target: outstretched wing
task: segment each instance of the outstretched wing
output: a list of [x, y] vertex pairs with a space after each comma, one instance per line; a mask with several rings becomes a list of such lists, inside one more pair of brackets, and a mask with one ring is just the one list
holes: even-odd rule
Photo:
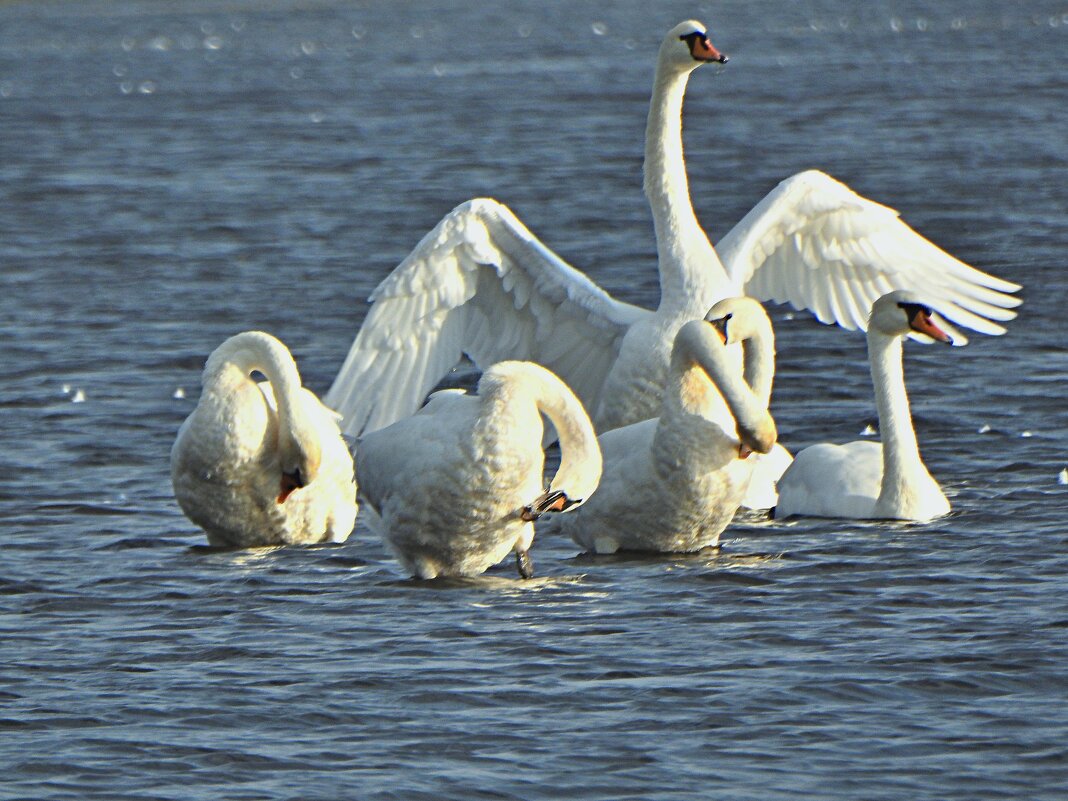
[[1005, 329], [998, 323], [1012, 319], [1021, 300], [1010, 295], [1021, 287], [975, 269], [946, 253], [905, 224], [896, 211], [860, 196], [844, 184], [817, 170], [798, 173], [781, 183], [758, 204], [715, 246], [731, 279], [749, 296], [811, 310], [821, 322], [838, 324], [848, 329], [865, 329], [872, 302], [891, 290], [906, 289], [916, 292], [951, 321], [985, 334], [1003, 334]]
[[596, 409], [604, 381], [617, 356], [622, 338], [631, 324], [651, 312], [615, 300], [538, 241], [507, 207], [489, 198], [469, 200], [449, 213], [371, 294], [373, 304], [324, 402], [344, 415], [343, 429], [351, 434], [375, 430], [417, 411], [425, 396], [465, 354], [482, 369], [505, 358], [538, 361], [561, 377], [592, 412]]

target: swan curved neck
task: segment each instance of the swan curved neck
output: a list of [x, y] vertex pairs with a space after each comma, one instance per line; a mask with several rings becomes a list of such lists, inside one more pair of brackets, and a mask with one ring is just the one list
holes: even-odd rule
[[883, 486], [895, 486], [904, 482], [910, 475], [918, 472], [923, 475], [928, 474], [920, 456], [916, 434], [913, 426], [905, 384], [903, 365], [902, 340], [901, 336], [889, 336], [876, 331], [873, 326], [867, 333], [870, 365], [878, 414], [883, 453]]
[[727, 294], [727, 276], [693, 210], [685, 166], [682, 135], [682, 113], [684, 97], [690, 74], [667, 69], [660, 65], [657, 70], [647, 123], [644, 170], [644, 189], [653, 214], [662, 292], [661, 309], [695, 310], [701, 317], [712, 304]]
[[752, 335], [743, 341], [744, 363], [744, 376], [757, 400], [766, 408], [770, 405], [775, 369], [775, 344], [774, 335], [770, 322], [763, 320]]
[[563, 392], [557, 391], [547, 393], [537, 398], [536, 403], [539, 411], [546, 415], [555, 427], [559, 438], [560, 458], [559, 469], [550, 484], [550, 490], [563, 489], [573, 493], [575, 489], [569, 489], [574, 483], [574, 478], [587, 474], [595, 464], [598, 477], [601, 471], [601, 455], [595, 432], [587, 414], [581, 404], [570, 391]]
[[[697, 415], [715, 423], [728, 431], [735, 431], [741, 440], [764, 452], [770, 449], [775, 437], [774, 425], [761, 398], [754, 393], [742, 378], [727, 348], [709, 324], [700, 319], [685, 324], [676, 337], [671, 366], [671, 385], [665, 393], [661, 422], [668, 425], [659, 427], [657, 436], [668, 436], [666, 430], [674, 418]], [[724, 413], [729, 414], [730, 420], [724, 419]]]
[[[580, 492], [586, 496], [595, 488], [602, 469], [602, 457], [593, 426], [582, 404], [562, 380], [546, 369], [532, 363], [516, 362], [501, 362], [484, 373], [479, 385], [479, 393], [483, 398], [483, 404], [498, 405], [512, 409], [522, 401], [532, 403], [537, 412], [545, 415], [556, 429], [560, 450], [559, 467], [550, 485], [551, 490], [562, 489], [575, 499], [574, 492]], [[486, 425], [494, 415], [491, 410], [482, 415], [482, 425]], [[521, 388], [516, 388], [512, 382], [519, 382]]]
[[256, 332], [247, 332], [231, 338], [217, 349], [209, 358], [203, 374], [203, 384], [207, 388], [234, 381], [246, 382], [254, 372], [261, 372], [270, 384], [278, 406], [278, 415], [281, 420], [291, 419], [302, 385], [299, 372], [291, 354], [279, 341], [269, 335]]

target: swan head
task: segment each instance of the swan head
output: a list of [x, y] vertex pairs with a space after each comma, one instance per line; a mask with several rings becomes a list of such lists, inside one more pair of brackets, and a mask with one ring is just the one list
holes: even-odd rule
[[564, 512], [583, 504], [598, 487], [602, 473], [603, 463], [599, 445], [589, 425], [588, 443], [569, 442], [570, 446], [565, 453], [562, 445], [561, 466], [547, 489], [521, 510], [520, 516], [525, 521], [532, 521], [549, 512]]
[[592, 495], [599, 485], [603, 467], [602, 455], [591, 424], [588, 433], [588, 443], [571, 442], [566, 454], [562, 453], [560, 467], [546, 490], [521, 510], [521, 518], [526, 521], [532, 521], [549, 512], [564, 512], [580, 506]]
[[718, 331], [725, 344], [733, 344], [757, 337], [768, 336], [771, 332], [771, 324], [766, 312], [761, 304], [753, 298], [743, 296], [727, 298], [718, 302], [709, 310], [704, 319]]
[[562, 512], [582, 503], [584, 499], [572, 499], [563, 491], [550, 489], [545, 491], [529, 504], [523, 507], [520, 514], [522, 520], [532, 522], [548, 512]]
[[706, 63], [726, 63], [729, 58], [714, 47], [710, 41], [706, 27], [698, 21], [688, 20], [677, 25], [668, 32], [661, 45], [659, 59], [662, 66], [674, 68], [681, 72], [688, 72]]
[[281, 475], [277, 503], [282, 504], [296, 490], [304, 487], [313, 482], [318, 475], [322, 457], [320, 444], [316, 436], [297, 425], [279, 439], [279, 461], [281, 469]]
[[869, 322], [869, 328], [888, 336], [920, 335], [921, 341], [934, 341], [952, 345], [954, 339], [940, 327], [931, 308], [917, 294], [904, 290], [898, 290], [882, 296], [873, 304]]

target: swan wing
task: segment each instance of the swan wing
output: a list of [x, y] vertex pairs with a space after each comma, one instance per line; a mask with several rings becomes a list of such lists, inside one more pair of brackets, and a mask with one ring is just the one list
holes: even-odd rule
[[[943, 316], [960, 325], [985, 334], [1002, 334], [1005, 330], [1000, 323], [1012, 319], [1021, 300], [1010, 295], [1021, 287], [983, 272], [954, 258], [909, 227], [895, 210], [866, 199], [825, 173], [813, 170], [796, 174], [779, 184], [715, 246], [736, 288], [754, 297], [812, 311], [822, 323], [837, 323], [847, 329], [865, 329], [872, 302], [893, 289], [908, 289], [919, 293]], [[956, 331], [958, 344], [967, 340]]]
[[372, 306], [325, 401], [344, 416], [344, 429], [348, 434], [374, 430], [413, 413], [433, 386], [466, 355], [481, 369], [503, 359], [523, 359], [541, 363], [561, 377], [591, 411], [596, 408], [604, 381], [618, 354], [621, 340], [631, 324], [652, 312], [615, 300], [537, 240], [507, 207], [491, 199], [479, 198], [464, 203], [448, 214], [371, 294]]

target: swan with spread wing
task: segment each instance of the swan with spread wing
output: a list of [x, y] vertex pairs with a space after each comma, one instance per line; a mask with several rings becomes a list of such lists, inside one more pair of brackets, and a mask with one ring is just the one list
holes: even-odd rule
[[654, 311], [617, 301], [544, 245], [503, 205], [486, 197], [468, 201], [451, 211], [373, 292], [371, 308], [325, 401], [344, 415], [343, 428], [350, 434], [374, 430], [413, 413], [440, 379], [466, 355], [482, 369], [502, 359], [527, 359], [547, 366], [569, 384], [584, 403], [600, 432], [657, 415], [676, 332], [725, 297], [744, 295], [809, 309], [823, 322], [864, 329], [873, 300], [897, 288], [918, 290], [952, 322], [988, 334], [1001, 334], [1020, 301], [1010, 294], [1020, 287], [970, 267], [934, 245], [904, 223], [895, 211], [858, 195], [821, 171], [804, 171], [782, 182], [713, 247], [693, 212], [684, 161], [680, 121], [684, 94], [691, 73], [702, 64], [727, 62], [698, 21], [686, 21], [669, 31], [660, 48], [646, 132], [644, 186], [654, 219], [661, 290], [660, 303]]

